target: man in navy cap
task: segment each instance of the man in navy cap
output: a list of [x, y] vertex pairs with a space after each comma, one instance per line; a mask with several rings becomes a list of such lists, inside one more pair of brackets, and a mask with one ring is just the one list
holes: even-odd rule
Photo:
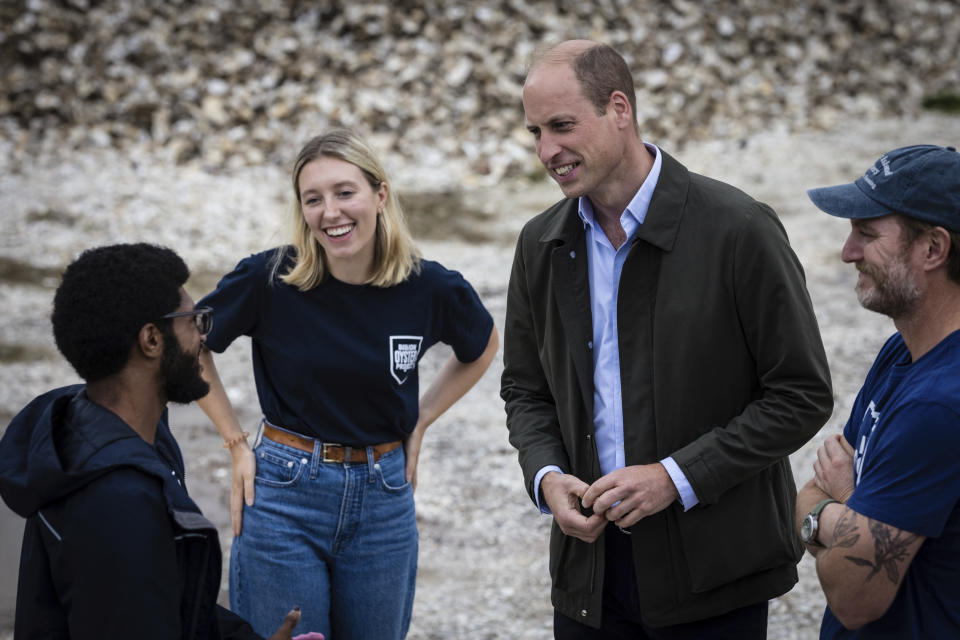
[[861, 306], [892, 318], [897, 331], [879, 353], [858, 396], [843, 433], [828, 438], [818, 451], [812, 480], [798, 493], [797, 525], [808, 550], [816, 557], [817, 573], [828, 602], [820, 638], [960, 638], [960, 441], [960, 155], [951, 147], [920, 145], [891, 150], [854, 183], [807, 191], [814, 204], [829, 214], [850, 219], [852, 228], [841, 253], [842, 260], [854, 263], [859, 273], [856, 290]]

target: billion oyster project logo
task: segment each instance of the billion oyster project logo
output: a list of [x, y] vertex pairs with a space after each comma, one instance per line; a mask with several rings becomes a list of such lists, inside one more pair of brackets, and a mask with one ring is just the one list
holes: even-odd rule
[[389, 342], [390, 356], [390, 372], [393, 378], [401, 385], [407, 380], [410, 371], [416, 367], [422, 341], [422, 336], [397, 335], [399, 336], [390, 336]]

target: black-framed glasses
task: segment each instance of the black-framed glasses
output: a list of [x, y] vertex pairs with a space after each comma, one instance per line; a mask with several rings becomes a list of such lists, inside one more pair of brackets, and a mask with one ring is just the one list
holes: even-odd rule
[[180, 317], [193, 316], [196, 327], [201, 335], [205, 335], [209, 333], [213, 325], [213, 308], [205, 306], [203, 307], [196, 307], [192, 310], [188, 311], [174, 312], [162, 316], [163, 319], [170, 319]]

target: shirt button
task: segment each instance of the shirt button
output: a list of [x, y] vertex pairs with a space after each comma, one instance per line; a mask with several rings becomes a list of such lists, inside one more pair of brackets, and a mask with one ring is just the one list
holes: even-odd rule
[[593, 342], [591, 341], [589, 341], [587, 347], [588, 345], [588, 349], [593, 349]]
[[571, 259], [575, 259], [576, 256], [575, 251], [571, 251], [570, 253], [570, 257]]
[[587, 610], [584, 609], [580, 611], [580, 616], [582, 617], [586, 617], [588, 613]]

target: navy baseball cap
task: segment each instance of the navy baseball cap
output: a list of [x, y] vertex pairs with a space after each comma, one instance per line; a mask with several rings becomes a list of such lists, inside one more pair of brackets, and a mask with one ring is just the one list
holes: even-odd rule
[[853, 183], [807, 190], [807, 194], [816, 206], [831, 215], [852, 219], [874, 218], [892, 214], [899, 214], [937, 225], [952, 231], [960, 231], [960, 155], [954, 147], [942, 147], [934, 145], [914, 145], [893, 150], [885, 154], [859, 178]]

